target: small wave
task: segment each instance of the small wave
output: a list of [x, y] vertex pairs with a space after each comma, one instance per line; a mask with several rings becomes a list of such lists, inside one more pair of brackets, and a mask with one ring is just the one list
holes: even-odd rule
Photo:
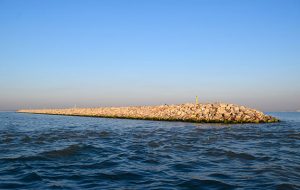
[[29, 143], [32, 139], [28, 136], [26, 135], [20, 140], [24, 143]]
[[224, 154], [230, 158], [235, 158], [247, 160], [255, 160], [256, 158], [257, 157], [250, 155], [252, 154], [244, 153], [238, 153], [231, 151], [226, 151], [226, 154]]
[[216, 149], [215, 148], [207, 150], [207, 154], [213, 156], [219, 157], [220, 156], [225, 156], [229, 158], [236, 159], [253, 160], [257, 159], [256, 158], [256, 157], [250, 154], [246, 153], [239, 153], [231, 151], [227, 151], [222, 149]]
[[154, 159], [145, 159], [147, 160], [143, 160], [142, 162], [148, 164], [159, 164], [160, 162], [158, 160]]
[[77, 153], [80, 148], [80, 146], [76, 144], [72, 145], [71, 145], [65, 148], [58, 150], [56, 150], [48, 151], [41, 154], [44, 155], [48, 157], [64, 157], [73, 155]]
[[89, 164], [85, 165], [80, 165], [80, 168], [85, 169], [102, 169], [106, 168], [105, 169], [114, 167], [118, 165], [118, 163], [110, 160], [105, 160], [105, 161], [98, 163]]
[[287, 135], [288, 138], [300, 140], [300, 133], [294, 133], [296, 134], [291, 134]]
[[23, 187], [27, 186], [22, 183], [15, 182], [7, 183], [4, 182], [0, 183], [0, 189], [12, 189], [25, 188]]
[[42, 177], [37, 173], [36, 172], [33, 172], [29, 173], [24, 175], [26, 176], [23, 176], [20, 180], [24, 182], [29, 182], [38, 181], [42, 181]]
[[300, 188], [300, 186], [297, 186], [292, 184], [286, 183], [281, 183], [283, 184], [279, 184], [275, 186], [275, 189], [282, 190], [287, 189], [292, 190]]
[[96, 147], [94, 147], [90, 145], [86, 145], [74, 144], [65, 148], [57, 150], [53, 150], [41, 153], [41, 155], [52, 158], [61, 157], [67, 157], [72, 156], [78, 154], [83, 151], [89, 151]]
[[152, 148], [158, 148], [160, 145], [160, 143], [154, 141], [150, 141], [149, 143], [148, 141], [148, 146]]
[[227, 179], [231, 177], [227, 175], [222, 173], [213, 173], [209, 175], [210, 177], [222, 179]]
[[99, 135], [99, 137], [105, 138], [110, 136], [111, 134], [109, 132], [105, 131], [101, 131], [98, 135]]
[[0, 142], [4, 144], [8, 144], [12, 142], [13, 140], [13, 138], [11, 137], [3, 137], [1, 141]]
[[13, 157], [1, 158], [0, 161], [9, 162], [20, 162], [29, 161], [44, 160], [49, 160], [46, 157], [38, 155], [34, 155], [30, 156], [25, 156]]
[[210, 180], [204, 179], [206, 180], [196, 179], [190, 179], [190, 180], [183, 182], [177, 185], [183, 188], [194, 189], [199, 189], [201, 187], [205, 187], [205, 189], [233, 189], [237, 187], [237, 186], [232, 185], [216, 180]]
[[114, 172], [116, 173], [111, 174], [113, 173], [102, 173], [97, 175], [97, 179], [98, 178], [106, 180], [124, 180], [128, 181], [133, 180], [139, 180], [143, 178], [143, 176], [139, 174], [130, 172]]
[[172, 167], [175, 171], [184, 172], [189, 172], [194, 169], [196, 164], [194, 163], [177, 163], [172, 166]]

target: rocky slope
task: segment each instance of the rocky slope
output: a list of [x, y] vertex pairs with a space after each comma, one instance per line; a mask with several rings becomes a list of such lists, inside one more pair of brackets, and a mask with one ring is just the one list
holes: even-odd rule
[[172, 105], [148, 106], [124, 107], [112, 107], [90, 108], [55, 109], [27, 110], [18, 110], [18, 112], [28, 113], [45, 114], [65, 115], [84, 116], [119, 118], [142, 119], [151, 120], [181, 121], [199, 122], [208, 123], [255, 123], [278, 122], [279, 120], [271, 116], [266, 115], [259, 111], [249, 108], [232, 104], [219, 103], [199, 104], [194, 104], [186, 103], [188, 104]]

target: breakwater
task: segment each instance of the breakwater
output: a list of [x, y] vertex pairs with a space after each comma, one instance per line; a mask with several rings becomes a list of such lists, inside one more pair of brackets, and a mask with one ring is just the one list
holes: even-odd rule
[[196, 104], [186, 103], [188, 104], [170, 105], [148, 106], [117, 107], [84, 108], [55, 109], [29, 109], [18, 110], [17, 112], [25, 113], [44, 114], [62, 115], [79, 116], [101, 117], [112, 118], [141, 119], [147, 120], [174, 121], [185, 121], [203, 123], [263, 123], [278, 122], [279, 120], [271, 116], [266, 115], [263, 113], [257, 110], [233, 104], [218, 103]]

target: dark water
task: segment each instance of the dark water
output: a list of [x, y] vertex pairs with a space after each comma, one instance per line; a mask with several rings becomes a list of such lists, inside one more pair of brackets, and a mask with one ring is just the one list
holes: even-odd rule
[[76, 117], [38, 115], [10, 113], [0, 113], [0, 189], [263, 189], [300, 189], [300, 113], [271, 113], [278, 117], [284, 121], [276, 124], [242, 125], [225, 125], [199, 124], [176, 122], [165, 122]]

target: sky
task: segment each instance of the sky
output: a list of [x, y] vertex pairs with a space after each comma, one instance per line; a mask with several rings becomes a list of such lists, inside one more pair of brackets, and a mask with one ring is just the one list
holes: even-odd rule
[[145, 0], [35, 0], [0, 0], [0, 111], [6, 111], [27, 108], [55, 108], [142, 105], [173, 104], [194, 102], [197, 94], [200, 102], [226, 102], [244, 105], [264, 111], [294, 111], [300, 109], [300, 1], [296, 0]]

